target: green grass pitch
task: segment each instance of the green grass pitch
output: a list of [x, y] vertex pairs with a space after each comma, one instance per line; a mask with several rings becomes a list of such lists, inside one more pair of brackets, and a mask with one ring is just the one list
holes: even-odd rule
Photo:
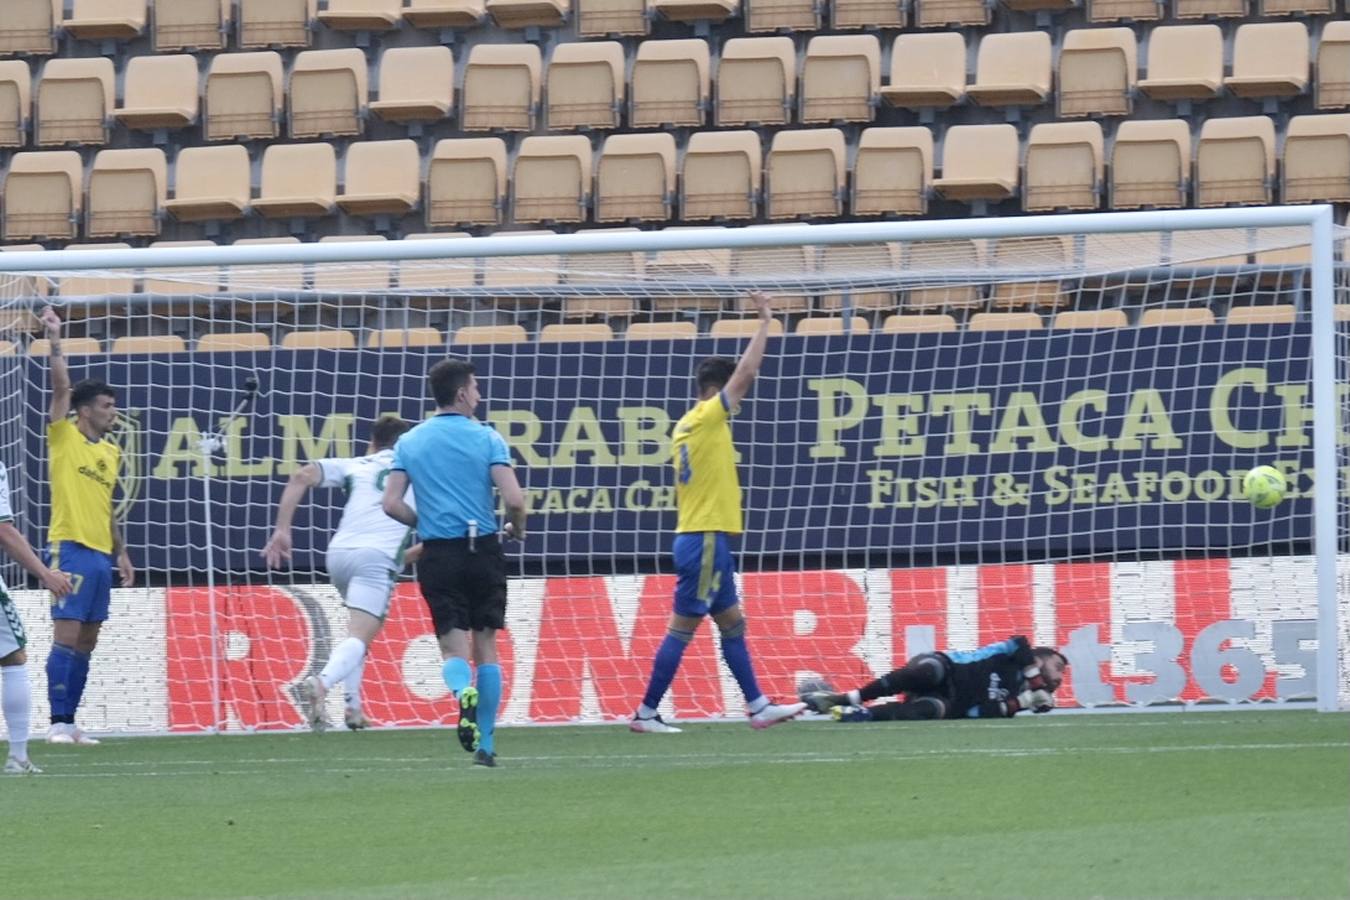
[[681, 735], [632, 735], [621, 727], [519, 728], [499, 732], [500, 769], [473, 768], [448, 730], [107, 740], [98, 748], [32, 747], [47, 775], [0, 781], [5, 869], [0, 894], [16, 898], [67, 897], [726, 897], [1085, 896], [1342, 897], [1350, 894], [1350, 717], [1291, 711], [1028, 717], [994, 723], [792, 723], [760, 733], [740, 724], [692, 725]]

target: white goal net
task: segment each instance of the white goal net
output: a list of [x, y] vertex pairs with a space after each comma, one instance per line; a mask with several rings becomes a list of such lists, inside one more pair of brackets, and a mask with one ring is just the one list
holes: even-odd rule
[[[885, 239], [813, 226], [446, 241], [252, 245], [253, 263], [193, 249], [151, 251], [93, 270], [31, 264], [0, 275], [0, 384], [7, 407], [0, 433], [20, 527], [40, 544], [50, 515], [44, 450], [49, 361], [35, 314], [51, 302], [66, 320], [65, 352], [75, 377], [100, 377], [120, 390], [121, 512], [140, 582], [117, 591], [80, 717], [89, 730], [182, 731], [297, 728], [296, 684], [317, 670], [345, 629], [345, 613], [322, 568], [343, 496], [317, 489], [300, 508], [293, 567], [269, 572], [260, 559], [285, 477], [307, 460], [364, 454], [372, 419], [390, 412], [416, 422], [430, 411], [425, 370], [450, 354], [475, 363], [485, 399], [478, 414], [507, 438], [532, 506], [530, 538], [513, 549], [503, 722], [613, 721], [631, 715], [665, 628], [673, 583], [668, 555], [674, 518], [669, 432], [693, 401], [692, 370], [706, 355], [738, 355], [753, 327], [744, 294], [761, 289], [775, 296], [776, 326], [762, 373], [733, 423], [748, 526], [737, 547], [752, 647], [766, 692], [787, 697], [807, 674], [851, 685], [926, 649], [969, 648], [1016, 633], [1063, 648], [1073, 665], [1062, 703], [1086, 706], [1217, 703], [1346, 705], [1346, 654], [1318, 651], [1319, 621], [1346, 646], [1345, 615], [1334, 595], [1319, 603], [1315, 493], [1334, 509], [1336, 489], [1314, 480], [1315, 307], [1349, 303], [1344, 275], [1319, 295], [1312, 229], [1230, 210], [1222, 227], [1116, 230], [1119, 217], [1070, 217], [1085, 227], [1065, 234], [1062, 221], [897, 224]], [[391, 613], [365, 667], [364, 710], [379, 726], [452, 722], [429, 618], [412, 580], [398, 584]], [[692, 645], [666, 703], [681, 718], [740, 716], [739, 696], [706, 628]], [[40, 659], [50, 640], [47, 600], [11, 565], [4, 570]], [[1282, 470], [1290, 492], [1274, 509], [1257, 509], [1242, 496], [1242, 476], [1259, 464]], [[1346, 325], [1334, 325], [1334, 404], [1345, 406]], [[200, 439], [224, 426], [220, 450], [204, 460]], [[258, 393], [233, 420], [250, 378]]]

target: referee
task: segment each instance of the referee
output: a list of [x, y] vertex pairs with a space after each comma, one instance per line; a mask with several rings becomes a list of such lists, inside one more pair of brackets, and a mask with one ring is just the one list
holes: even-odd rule
[[[507, 590], [505, 561], [497, 531], [493, 486], [500, 492], [507, 518], [502, 535], [520, 540], [525, 534], [526, 504], [505, 442], [497, 432], [472, 417], [481, 397], [472, 363], [451, 358], [433, 365], [427, 377], [438, 412], [403, 435], [396, 444], [392, 469], [385, 483], [382, 504], [386, 514], [416, 530], [425, 548], [418, 567], [418, 581], [430, 612], [444, 660], [442, 676], [459, 703], [458, 739], [466, 751], [473, 752], [475, 765], [496, 766], [494, 730], [502, 693], [502, 675], [496, 647], [496, 632], [504, 627]], [[416, 511], [403, 499], [409, 485], [416, 491]], [[470, 654], [477, 668], [476, 681], [469, 663]]]

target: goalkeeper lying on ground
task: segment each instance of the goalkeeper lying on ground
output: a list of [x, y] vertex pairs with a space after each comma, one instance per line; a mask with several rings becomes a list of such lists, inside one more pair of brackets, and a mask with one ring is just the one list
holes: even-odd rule
[[[1010, 717], [1020, 711], [1049, 712], [1054, 706], [1053, 692], [1061, 685], [1068, 660], [1057, 650], [1047, 647], [1032, 648], [1025, 637], [1017, 636], [972, 651], [918, 654], [901, 667], [853, 691], [837, 693], [820, 684], [803, 688], [801, 699], [818, 712], [829, 713], [841, 721], [906, 720]], [[902, 701], [866, 706], [867, 702], [903, 693]]]

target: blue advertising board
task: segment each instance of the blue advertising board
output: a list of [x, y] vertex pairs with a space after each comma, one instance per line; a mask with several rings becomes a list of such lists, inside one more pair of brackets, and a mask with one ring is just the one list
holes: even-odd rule
[[[895, 566], [1307, 550], [1311, 526], [1311, 409], [1307, 326], [1244, 328], [1201, 327], [1009, 334], [971, 333], [778, 338], [757, 381], [733, 423], [747, 512], [740, 562], [744, 568], [790, 569], [848, 565]], [[419, 420], [431, 410], [423, 374], [443, 348], [316, 350], [74, 359], [74, 378], [97, 374], [122, 389], [126, 533], [139, 567], [157, 579], [200, 578], [210, 533], [216, 569], [237, 578], [261, 575], [259, 556], [286, 476], [307, 459], [363, 453], [369, 420], [384, 412]], [[522, 572], [601, 573], [662, 570], [675, 518], [667, 438], [691, 403], [693, 367], [707, 354], [735, 355], [745, 342], [698, 340], [472, 348], [485, 400], [478, 414], [508, 438], [534, 509], [529, 539], [516, 550]], [[295, 568], [318, 571], [343, 498], [335, 493], [317, 496], [297, 517]], [[1273, 510], [1257, 510], [1240, 497], [1241, 474], [1258, 463], [1283, 467], [1294, 486], [1290, 501]], [[257, 376], [262, 389], [245, 417], [234, 423], [205, 480], [197, 440], [230, 413], [248, 376]], [[44, 458], [42, 404], [29, 400], [28, 460]], [[32, 398], [47, 388], [44, 360], [23, 361]], [[39, 511], [45, 525], [45, 469], [33, 463]]]

